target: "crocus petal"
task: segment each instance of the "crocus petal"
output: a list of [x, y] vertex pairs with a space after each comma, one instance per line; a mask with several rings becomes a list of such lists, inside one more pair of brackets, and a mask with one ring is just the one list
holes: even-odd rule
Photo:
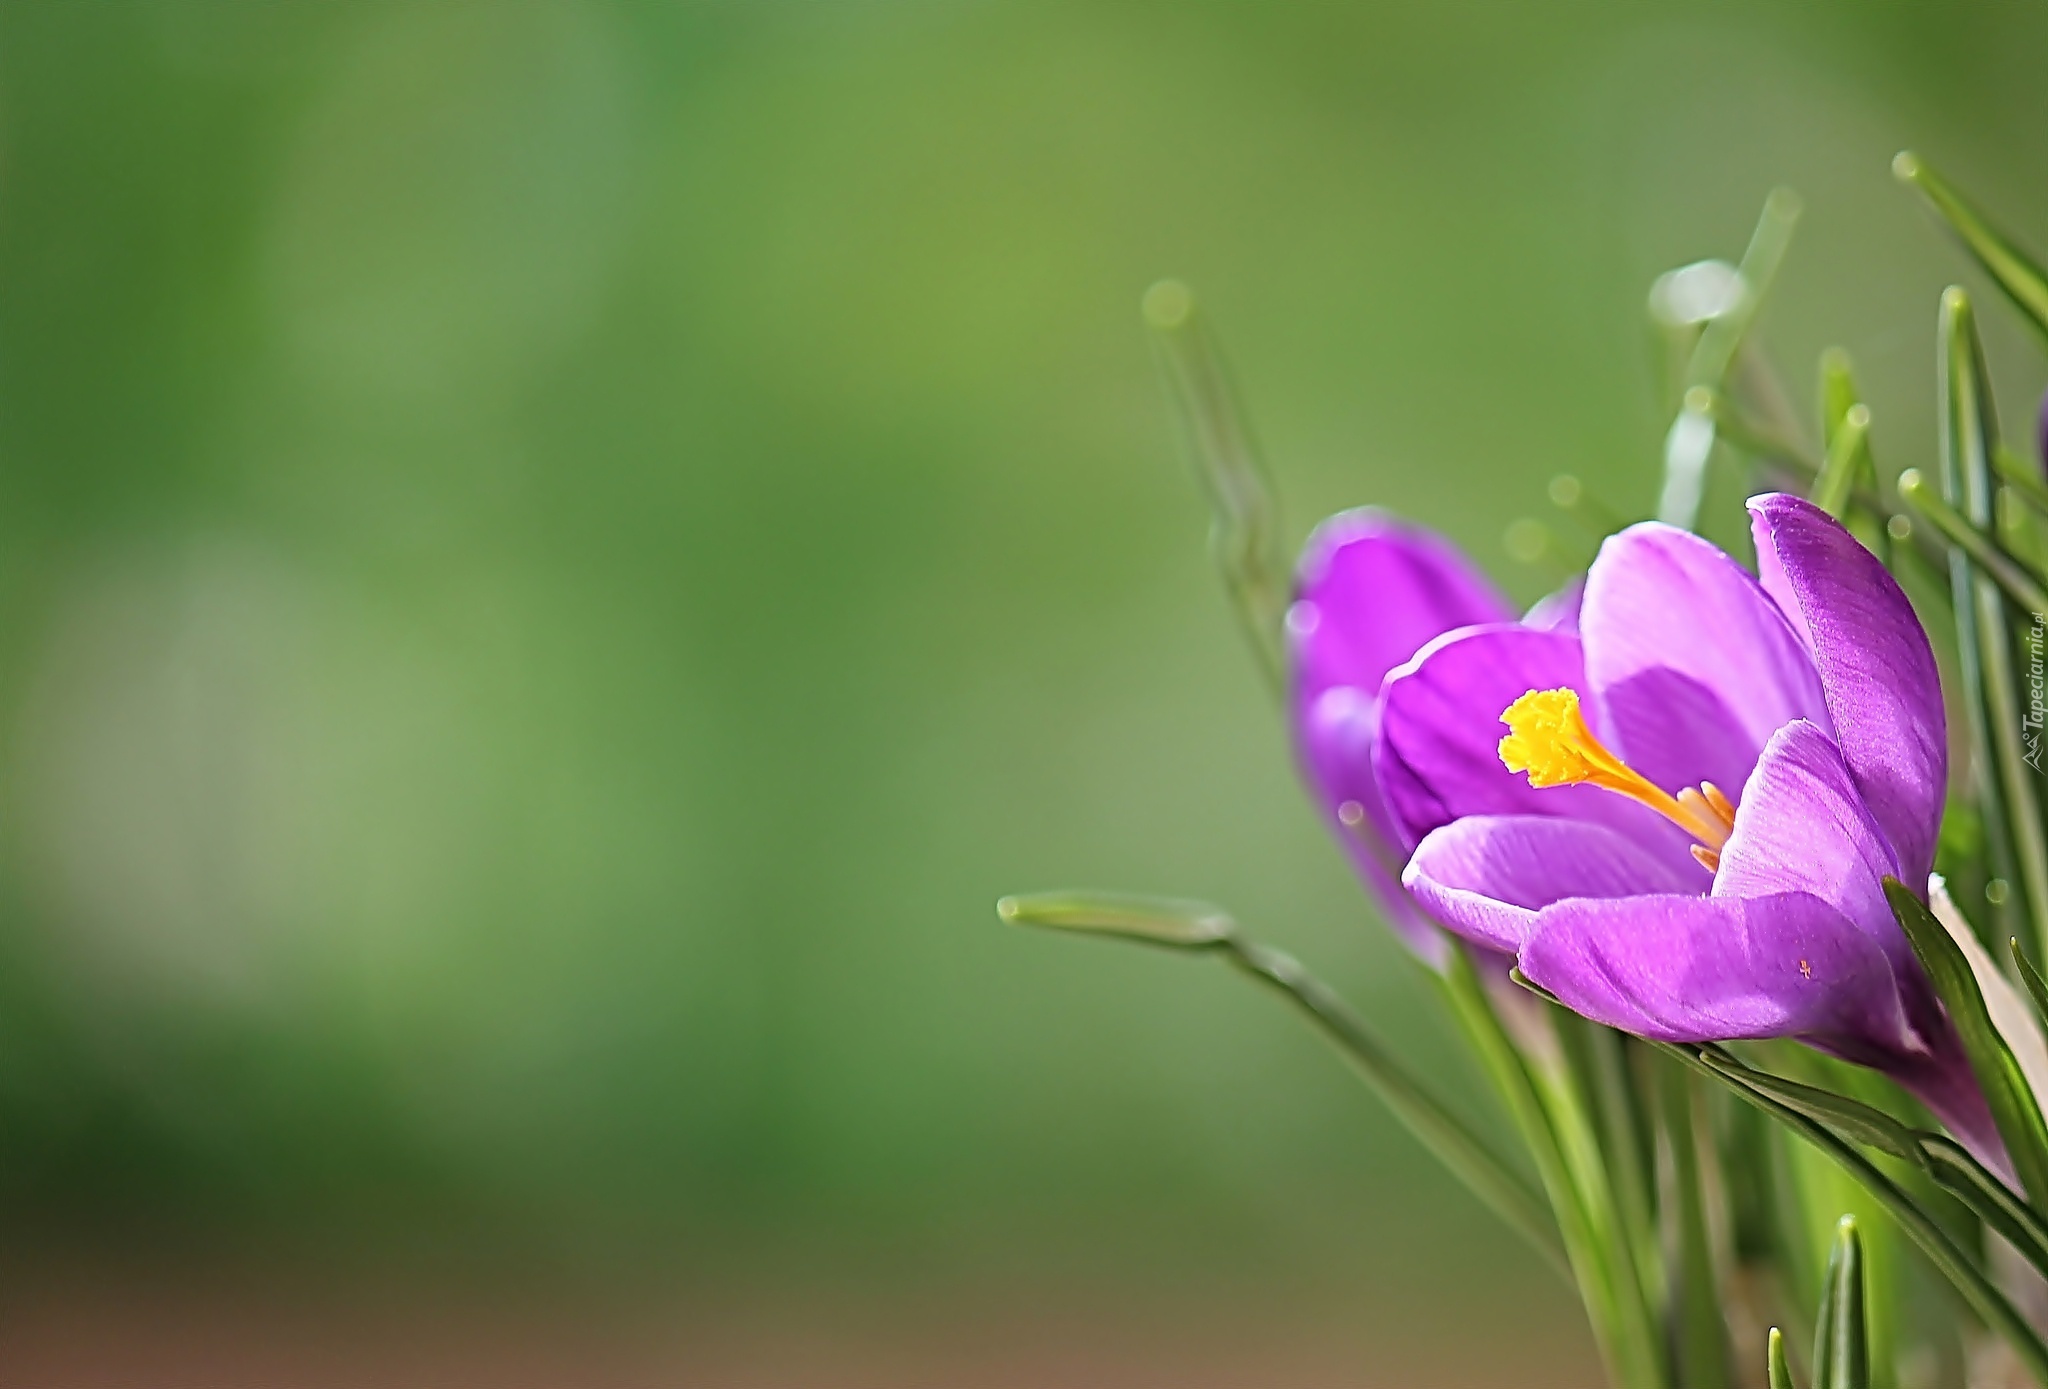
[[1538, 630], [1577, 633], [1585, 586], [1585, 577], [1579, 576], [1569, 581], [1561, 588], [1538, 600], [1524, 615], [1521, 625]]
[[1308, 541], [1297, 574], [1297, 600], [1289, 615], [1294, 688], [1309, 700], [1331, 685], [1350, 685], [1374, 695], [1387, 671], [1409, 659], [1427, 641], [1458, 626], [1512, 620], [1512, 610], [1480, 573], [1443, 538], [1369, 507], [1338, 514], [1319, 525]]
[[1710, 880], [1690, 856], [1687, 836], [1655, 812], [1627, 798], [1586, 785], [1535, 789], [1524, 776], [1507, 771], [1498, 754], [1502, 711], [1530, 689], [1587, 688], [1583, 654], [1577, 636], [1516, 626], [1462, 628], [1439, 638], [1389, 675], [1383, 688], [1374, 763], [1382, 793], [1406, 850], [1438, 827], [1469, 815], [1540, 815], [1592, 820], [1621, 832], [1668, 863], [1684, 885], [1704, 893]]
[[1836, 745], [1814, 725], [1803, 720], [1788, 724], [1771, 738], [1750, 781], [1714, 879], [1712, 896], [1735, 898], [1764, 897], [1793, 892], [1810, 894], [1828, 903], [1903, 964], [1911, 953], [1886, 901], [1881, 878], [1900, 873], [1890, 845], [1863, 800]]
[[1804, 646], [1783, 615], [1754, 578], [1709, 543], [1685, 531], [1650, 521], [1608, 538], [1589, 571], [1580, 624], [1590, 682], [1617, 751], [1648, 779], [1671, 790], [1709, 780], [1737, 799], [1770, 734], [1795, 718], [1806, 718], [1832, 732], [1818, 677]]
[[1436, 535], [1370, 508], [1341, 513], [1322, 523], [1309, 539], [1297, 575], [1297, 599], [1288, 613], [1293, 721], [1298, 753], [1327, 818], [1396, 929], [1426, 960], [1441, 962], [1442, 938], [1397, 884], [1402, 845], [1373, 779], [1371, 752], [1377, 725], [1377, 694], [1384, 676], [1434, 637], [1457, 626], [1509, 620], [1512, 610], [1456, 549]]
[[1828, 903], [1808, 893], [1749, 898], [1670, 896], [1567, 900], [1539, 912], [1519, 961], [1525, 975], [1583, 1016], [1653, 1039], [1680, 1042], [1798, 1036], [1829, 1043], [1840, 1039], [1860, 1059], [1883, 1053], [1914, 1055], [1920, 1045], [1901, 1011], [1890, 962], [1877, 942]]
[[1399, 884], [1402, 849], [1395, 847], [1400, 838], [1375, 781], [1371, 755], [1378, 719], [1378, 703], [1358, 687], [1340, 685], [1326, 689], [1299, 709], [1294, 731], [1303, 766], [1337, 838], [1379, 903], [1388, 922], [1411, 949], [1435, 967], [1444, 964], [1444, 944], [1441, 934]]
[[1550, 816], [1468, 816], [1433, 831], [1424, 839], [1403, 874], [1402, 882], [1434, 917], [1459, 934], [1496, 950], [1514, 952], [1522, 946], [1542, 909], [1564, 898], [1604, 898], [1646, 893], [1684, 893], [1694, 888], [1672, 866], [1623, 834], [1599, 824]]
[[1931, 867], [1946, 785], [1946, 735], [1938, 672], [1928, 637], [1892, 575], [1843, 527], [1812, 503], [1781, 493], [1750, 499], [1762, 586], [1789, 618], [1810, 651], [1841, 752], [1859, 790], [1898, 853], [1903, 881], [1922, 883]]

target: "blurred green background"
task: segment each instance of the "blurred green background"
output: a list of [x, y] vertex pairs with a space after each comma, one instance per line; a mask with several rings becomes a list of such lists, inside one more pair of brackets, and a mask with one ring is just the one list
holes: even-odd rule
[[[1963, 264], [1886, 171], [1911, 143], [2038, 245], [2047, 242], [2045, 12], [2011, 4], [1374, 4], [871, 0], [667, 4], [68, 4], [0, 3], [0, 1199], [15, 1286], [147, 1255], [181, 1271], [256, 1257], [451, 1284], [515, 1268], [547, 1285], [694, 1289], [788, 1326], [849, 1297], [914, 1343], [948, 1306], [1059, 1328], [1081, 1383], [1093, 1325], [1157, 1325], [1117, 1352], [1128, 1384], [1182, 1332], [1264, 1346], [1207, 1309], [1293, 1308], [1304, 1330], [1259, 1371], [1262, 1383], [1365, 1383], [1413, 1353], [1413, 1384], [1485, 1372], [1468, 1329], [1475, 1299], [1569, 1373], [1586, 1367], [1570, 1297], [1431, 1164], [1282, 1010], [1213, 967], [1000, 928], [999, 893], [1074, 883], [1210, 897], [1310, 958], [1481, 1113], [1460, 1058], [1295, 787], [1284, 738], [1205, 561], [1203, 519], [1136, 320], [1138, 294], [1163, 273], [1194, 283], [1228, 344], [1284, 493], [1291, 537], [1336, 507], [1378, 500], [1446, 529], [1526, 599], [1557, 577], [1507, 560], [1498, 537], [1566, 469], [1626, 514], [1648, 510], [1662, 425], [1643, 294], [1662, 269], [1740, 250], [1767, 189], [1789, 183], [1808, 205], [1765, 335], [1802, 396], [1823, 345], [1847, 345], [1867, 381], [1885, 465], [1929, 461], [1935, 293]], [[1998, 310], [1985, 314], [2015, 429], [2042, 383]]]

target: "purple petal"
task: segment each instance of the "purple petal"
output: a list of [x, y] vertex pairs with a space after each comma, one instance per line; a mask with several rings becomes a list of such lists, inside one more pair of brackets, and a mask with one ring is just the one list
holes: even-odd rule
[[1481, 574], [1442, 538], [1371, 508], [1335, 515], [1317, 528], [1306, 546], [1297, 577], [1297, 599], [1289, 613], [1293, 723], [1299, 755], [1322, 809], [1397, 930], [1424, 958], [1439, 960], [1443, 941], [1398, 885], [1399, 839], [1373, 778], [1371, 751], [1377, 726], [1377, 693], [1385, 674], [1446, 630], [1474, 623], [1506, 621], [1512, 611]]
[[1650, 780], [1672, 791], [1710, 779], [1736, 800], [1770, 735], [1792, 719], [1805, 718], [1832, 732], [1818, 676], [1802, 642], [1756, 580], [1711, 544], [1685, 531], [1650, 521], [1608, 538], [1590, 569], [1580, 623], [1589, 677], [1617, 751]]
[[1931, 867], [1946, 785], [1946, 732], [1938, 672], [1927, 636], [1903, 593], [1888, 572], [1848, 531], [1813, 504], [1786, 494], [1771, 494], [1750, 500], [1762, 585], [1788, 616], [1811, 653], [1838, 744], [1852, 778], [1897, 852], [1903, 881], [1922, 885]]
[[1572, 579], [1559, 589], [1538, 600], [1524, 615], [1521, 625], [1538, 630], [1577, 633], [1585, 588], [1584, 575]]
[[1826, 902], [1880, 945], [1895, 962], [1909, 963], [1911, 953], [1883, 895], [1881, 877], [1900, 872], [1891, 847], [1862, 798], [1837, 747], [1811, 723], [1796, 720], [1774, 735], [1761, 758], [1736, 816], [1734, 831], [1723, 850], [1711, 894], [1717, 898], [1751, 898], [1803, 892]]
[[1655, 812], [1624, 797], [1586, 785], [1533, 789], [1524, 776], [1507, 771], [1498, 756], [1502, 711], [1528, 690], [1587, 687], [1582, 649], [1575, 635], [1492, 625], [1446, 633], [1388, 676], [1382, 690], [1374, 761], [1381, 790], [1404, 848], [1412, 848], [1433, 830], [1465, 815], [1561, 816], [1598, 822], [1622, 833], [1670, 864], [1685, 888], [1705, 892], [1709, 877], [1690, 857], [1688, 837]]
[[1540, 912], [1520, 957], [1526, 976], [1589, 1018], [1650, 1038], [1680, 1042], [1799, 1036], [1863, 1058], [1920, 1054], [1920, 1045], [1901, 1010], [1890, 962], [1878, 944], [1828, 903], [1808, 894], [1788, 893], [1754, 898], [1674, 896], [1567, 900]]
[[1630, 838], [1603, 825], [1549, 816], [1468, 816], [1436, 830], [1422, 840], [1401, 881], [1433, 916], [1461, 935], [1493, 949], [1512, 952], [1520, 948], [1535, 925], [1538, 911], [1565, 898], [1618, 898], [1647, 893], [1686, 893], [1696, 886]]
[[1378, 719], [1377, 703], [1357, 687], [1336, 685], [1302, 708], [1294, 726], [1300, 755], [1322, 809], [1341, 845], [1378, 901], [1387, 920], [1412, 950], [1434, 966], [1443, 964], [1444, 943], [1441, 934], [1400, 885], [1401, 852], [1394, 847], [1399, 837], [1374, 778], [1371, 755]]
[[1295, 689], [1308, 700], [1333, 685], [1351, 685], [1375, 695], [1385, 674], [1441, 633], [1465, 625], [1512, 620], [1513, 612], [1490, 584], [1452, 545], [1434, 534], [1371, 508], [1343, 512], [1323, 522], [1309, 538], [1297, 574], [1297, 600], [1289, 615]]

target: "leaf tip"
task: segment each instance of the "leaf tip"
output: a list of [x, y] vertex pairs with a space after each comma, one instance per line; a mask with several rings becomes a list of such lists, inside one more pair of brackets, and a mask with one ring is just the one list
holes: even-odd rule
[[1186, 327], [1195, 312], [1195, 298], [1186, 283], [1170, 278], [1158, 281], [1147, 289], [1141, 301], [1141, 312], [1148, 326], [1161, 331], [1176, 331]]

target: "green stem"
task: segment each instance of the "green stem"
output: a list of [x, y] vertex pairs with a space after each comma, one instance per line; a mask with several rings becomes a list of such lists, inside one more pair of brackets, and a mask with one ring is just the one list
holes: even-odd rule
[[2004, 1295], [1930, 1217], [1876, 1166], [1827, 1128], [1706, 1065], [1694, 1051], [1686, 1047], [1658, 1044], [1665, 1051], [1729, 1088], [1747, 1103], [1757, 1106], [1836, 1162], [1862, 1185], [1893, 1218], [1987, 1325], [2008, 1342], [2037, 1384], [2048, 1387], [2048, 1347]]
[[1667, 1382], [1656, 1326], [1608, 1193], [1598, 1149], [1583, 1112], [1555, 1067], [1537, 1067], [1509, 1035], [1463, 945], [1457, 945], [1441, 978], [1446, 997], [1524, 1138], [1554, 1209], [1586, 1311], [1612, 1383], [1620, 1389], [1661, 1389]]
[[1407, 1073], [1348, 1004], [1289, 955], [1233, 936], [1220, 945], [1227, 959], [1242, 972], [1276, 990], [1300, 1010], [1430, 1151], [1537, 1248], [1558, 1272], [1569, 1277], [1570, 1269], [1555, 1228], [1536, 1194], [1477, 1135]]
[[1906, 469], [1898, 479], [1898, 495], [1937, 528], [1942, 534], [2016, 603], [2029, 612], [2048, 612], [2048, 590], [2018, 561], [2004, 551], [1991, 536], [1983, 532], [1943, 499], [1917, 469]]

